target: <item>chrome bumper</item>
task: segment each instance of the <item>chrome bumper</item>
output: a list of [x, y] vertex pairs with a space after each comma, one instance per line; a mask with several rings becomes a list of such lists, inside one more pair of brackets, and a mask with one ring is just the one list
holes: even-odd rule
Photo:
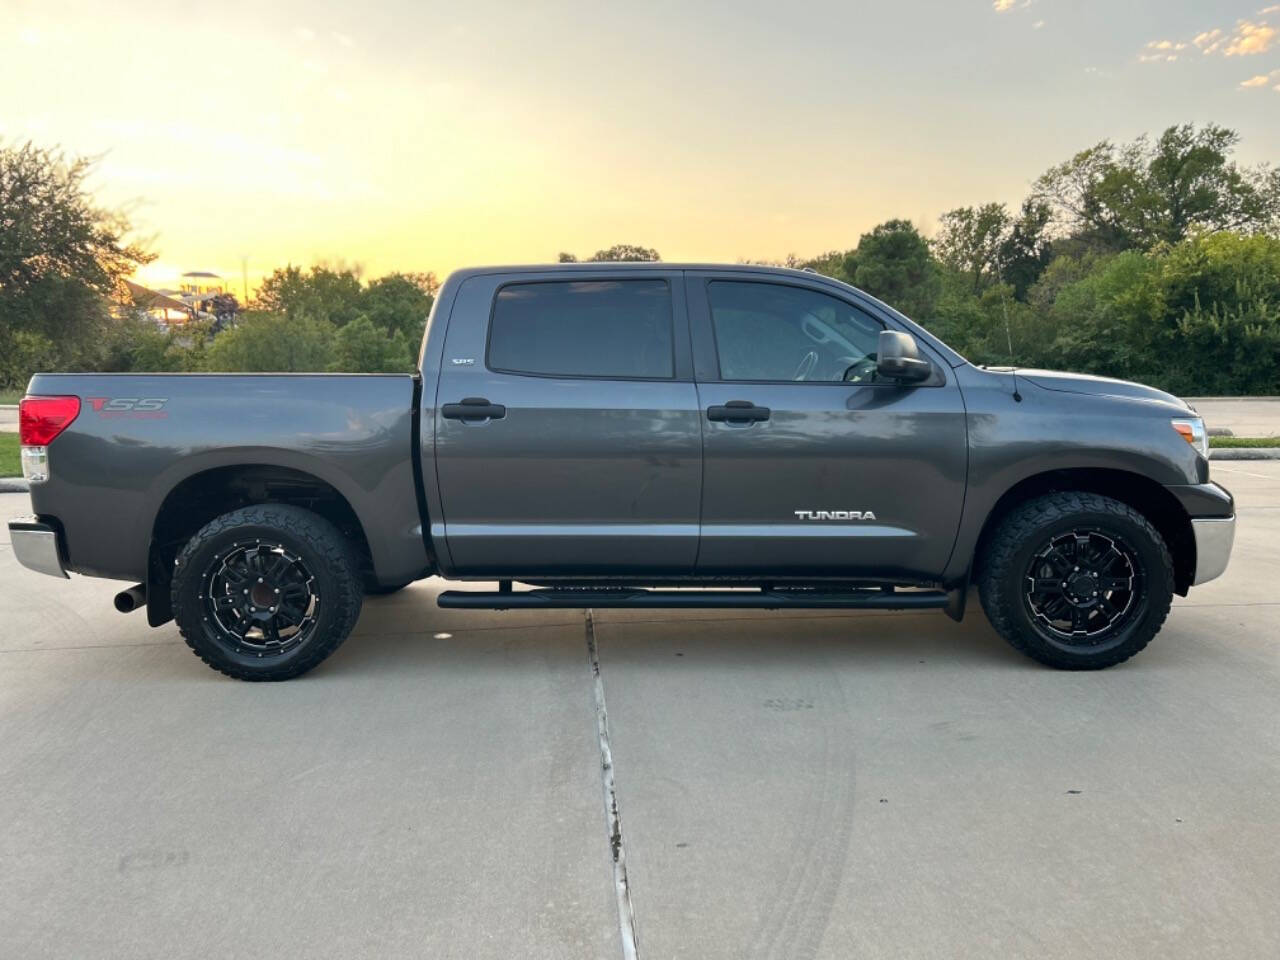
[[8, 525], [11, 545], [16, 559], [24, 566], [41, 573], [69, 579], [63, 563], [56, 530], [47, 524], [40, 522], [34, 517], [25, 517], [10, 521]]
[[1227, 567], [1234, 539], [1236, 517], [1234, 516], [1223, 518], [1193, 518], [1191, 522], [1196, 546], [1196, 567], [1192, 585], [1198, 585], [1221, 576]]

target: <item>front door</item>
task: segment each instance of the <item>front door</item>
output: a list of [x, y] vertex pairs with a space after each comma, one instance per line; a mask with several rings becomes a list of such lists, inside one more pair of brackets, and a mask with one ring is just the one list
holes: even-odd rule
[[965, 413], [960, 392], [946, 364], [922, 343], [920, 351], [934, 363], [935, 375], [922, 386], [902, 386], [875, 379], [877, 336], [891, 322], [834, 286], [741, 274], [689, 273], [688, 291], [704, 437], [703, 507], [697, 572], [708, 575], [927, 579], [943, 572], [955, 540], [965, 491], [967, 452]]
[[482, 275], [469, 278], [460, 290], [447, 333], [436, 402], [435, 459], [448, 555], [445, 573], [465, 577], [596, 577], [692, 573], [696, 554], [701, 480], [701, 428], [692, 373], [682, 277], [677, 271], [643, 270], [610, 275], [596, 270], [566, 281], [564, 272], [548, 275]]

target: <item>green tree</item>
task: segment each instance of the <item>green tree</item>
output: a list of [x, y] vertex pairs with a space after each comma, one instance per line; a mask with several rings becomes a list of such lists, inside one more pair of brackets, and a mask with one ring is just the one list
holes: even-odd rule
[[657, 250], [636, 245], [626, 244], [616, 244], [606, 249], [599, 250], [589, 258], [589, 262], [633, 262], [660, 261], [661, 258]]
[[[175, 372], [185, 369], [184, 358], [185, 351], [175, 331], [162, 329], [149, 318], [139, 312], [123, 311], [117, 317], [106, 336], [99, 368], [104, 371]], [[192, 332], [183, 330], [189, 337]]]
[[944, 213], [940, 218], [938, 235], [933, 239], [933, 248], [943, 265], [967, 277], [973, 294], [977, 295], [987, 286], [1002, 279], [1004, 255], [1011, 231], [1011, 218], [1005, 205], [1001, 203], [988, 203], [978, 207], [960, 207]]
[[399, 331], [410, 343], [420, 340], [439, 285], [434, 273], [393, 273], [369, 282], [356, 301], [360, 316], [369, 319], [373, 325], [390, 336]]
[[291, 265], [276, 270], [264, 280], [256, 295], [253, 305], [256, 310], [283, 315], [291, 319], [302, 318], [319, 321], [341, 327], [361, 314], [360, 304], [363, 289], [358, 271], [351, 268], [334, 269], [320, 265], [313, 266], [308, 272]]
[[304, 316], [246, 311], [235, 327], [216, 336], [204, 353], [202, 365], [205, 370], [232, 372], [317, 372], [326, 370], [333, 358], [334, 327], [329, 323]]
[[884, 301], [910, 317], [927, 320], [932, 312], [942, 287], [937, 264], [930, 251], [928, 243], [908, 220], [897, 219], [882, 223], [860, 238], [855, 254], [845, 260], [844, 271], [853, 266], [851, 280], [855, 285]]
[[1194, 232], [1231, 230], [1249, 233], [1274, 230], [1280, 217], [1280, 173], [1267, 166], [1242, 167], [1230, 158], [1239, 140], [1237, 132], [1211, 124], [1199, 129], [1189, 124], [1167, 128], [1153, 143], [1145, 135], [1122, 147], [1105, 140], [1043, 173], [1033, 188], [1033, 200], [1050, 206], [1061, 231], [1083, 248], [1110, 251], [1151, 248], [1158, 243], [1178, 243]]
[[801, 267], [847, 283], [853, 283], [853, 275], [856, 269], [856, 250], [849, 250], [845, 251], [833, 250], [801, 263]]
[[328, 369], [337, 372], [412, 372], [415, 359], [411, 352], [404, 331], [397, 329], [389, 336], [366, 316], [362, 316], [336, 331], [333, 341], [332, 358], [328, 363]]
[[111, 319], [111, 300], [121, 294], [122, 280], [153, 256], [127, 239], [131, 227], [125, 214], [100, 207], [87, 192], [84, 183], [95, 162], [86, 158], [66, 159], [60, 152], [27, 144], [17, 147], [0, 147], [0, 386], [21, 386], [35, 369], [95, 367], [104, 332]]
[[1052, 215], [1051, 208], [1046, 204], [1029, 198], [1024, 201], [1018, 217], [1014, 219], [1001, 248], [1002, 279], [1011, 286], [1016, 299], [1025, 300], [1030, 289], [1040, 277], [1051, 261], [1053, 254], [1053, 246], [1048, 230]]

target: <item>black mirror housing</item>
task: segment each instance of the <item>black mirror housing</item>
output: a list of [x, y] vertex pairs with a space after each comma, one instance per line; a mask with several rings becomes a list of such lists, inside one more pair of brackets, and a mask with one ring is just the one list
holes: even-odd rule
[[918, 346], [914, 338], [908, 333], [891, 330], [882, 330], [878, 336], [877, 374], [882, 377], [906, 383], [916, 383], [926, 380], [932, 375], [933, 369], [929, 362], [921, 358]]

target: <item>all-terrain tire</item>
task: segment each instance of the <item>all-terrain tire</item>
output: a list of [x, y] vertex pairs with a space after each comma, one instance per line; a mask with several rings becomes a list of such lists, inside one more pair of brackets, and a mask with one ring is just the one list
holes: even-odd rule
[[[1123, 662], [1142, 650], [1160, 629], [1170, 610], [1174, 585], [1172, 556], [1159, 532], [1139, 511], [1124, 503], [1095, 493], [1057, 492], [1033, 499], [1012, 509], [985, 543], [978, 580], [981, 603], [992, 625], [1012, 647], [1049, 666], [1069, 670], [1101, 669]], [[1029, 571], [1053, 539], [1080, 535], [1078, 531], [1122, 545], [1131, 556], [1126, 561], [1135, 572], [1127, 620], [1118, 620], [1110, 631], [1099, 631], [1106, 639], [1093, 644], [1085, 637], [1067, 639], [1055, 634], [1046, 617], [1036, 614], [1034, 597], [1029, 596]]]
[[[189, 540], [178, 555], [171, 586], [172, 609], [181, 634], [195, 653], [210, 667], [236, 679], [251, 681], [280, 681], [299, 676], [318, 665], [342, 644], [358, 620], [363, 594], [358, 562], [346, 538], [329, 521], [303, 508], [281, 504], [262, 504], [234, 510], [210, 521]], [[264, 626], [260, 642], [243, 641], [220, 627], [220, 612], [211, 608], [211, 583], [217, 582], [230, 551], [253, 551], [255, 543], [263, 545], [263, 567], [272, 566], [277, 558], [294, 558], [297, 562], [293, 575], [296, 581], [306, 577], [309, 616], [288, 643], [282, 641], [273, 649]], [[240, 590], [228, 590], [224, 584], [221, 594], [238, 594]], [[269, 620], [265, 606], [257, 612]], [[240, 620], [239, 612], [229, 616]]]

